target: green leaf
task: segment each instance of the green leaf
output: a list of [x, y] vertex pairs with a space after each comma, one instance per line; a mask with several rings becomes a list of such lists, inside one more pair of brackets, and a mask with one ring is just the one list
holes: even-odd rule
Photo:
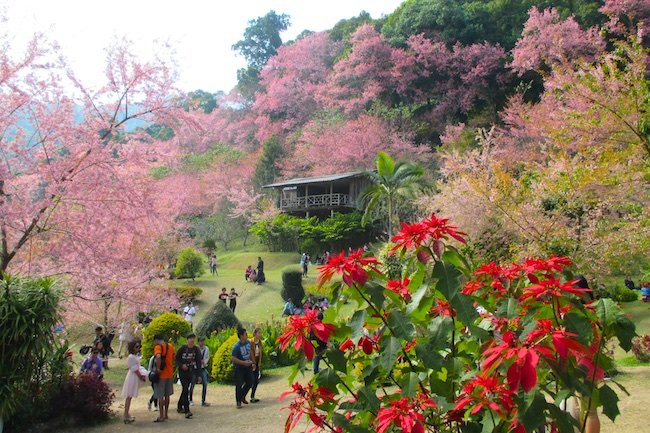
[[631, 321], [621, 312], [621, 315], [617, 317], [616, 324], [614, 328], [614, 332], [616, 336], [619, 341], [621, 348], [626, 351], [630, 351], [632, 347], [632, 339], [637, 335], [636, 332], [634, 323]]
[[387, 319], [388, 324], [393, 334], [397, 337], [407, 341], [411, 340], [415, 332], [415, 327], [411, 322], [409, 317], [403, 312], [399, 310], [392, 310], [389, 315]]
[[446, 244], [445, 248], [445, 252], [443, 253], [442, 260], [451, 264], [462, 271], [467, 277], [471, 272], [471, 267], [463, 255], [459, 252], [457, 248]]
[[484, 414], [482, 421], [483, 429], [482, 427], [481, 433], [492, 433], [497, 425], [495, 420], [494, 415], [491, 411], [489, 411]]
[[428, 342], [427, 344], [438, 350], [442, 349], [448, 346], [448, 343], [454, 326], [453, 321], [450, 317], [444, 316], [440, 316], [431, 320], [428, 327], [429, 334], [428, 335]]
[[472, 298], [466, 295], [458, 293], [455, 297], [450, 300], [450, 304], [453, 309], [456, 310], [458, 318], [466, 325], [472, 325], [479, 316], [478, 313], [474, 307], [474, 302]]
[[370, 296], [371, 301], [377, 308], [381, 308], [384, 302], [385, 297], [384, 292], [384, 287], [378, 284], [374, 283], [369, 283], [364, 286], [366, 291]]
[[552, 419], [554, 419], [558, 428], [561, 433], [575, 433], [575, 427], [578, 427], [578, 423], [569, 412], [561, 409], [555, 404], [548, 403], [547, 406]]
[[449, 301], [456, 297], [461, 287], [460, 278], [460, 272], [453, 266], [443, 261], [438, 261], [434, 266], [432, 276], [438, 280], [436, 287], [445, 297]]
[[349, 323], [349, 325], [352, 331], [351, 339], [356, 343], [363, 335], [363, 330], [367, 315], [365, 308], [364, 310], [358, 310], [353, 314], [352, 318]]
[[419, 381], [418, 376], [415, 372], [410, 372], [404, 376], [400, 382], [402, 388], [401, 395], [409, 397], [414, 397], [418, 391]]
[[410, 302], [408, 305], [406, 310], [409, 314], [416, 310], [419, 307], [422, 300], [428, 292], [428, 285], [421, 285], [417, 291], [413, 294]]
[[566, 327], [568, 331], [576, 334], [579, 341], [584, 344], [588, 344], [592, 340], [593, 336], [593, 329], [590, 323], [587, 318], [580, 314], [570, 313], [565, 316], [565, 321]]
[[341, 380], [336, 372], [333, 369], [327, 368], [320, 371], [315, 377], [316, 382], [319, 386], [328, 388], [336, 394], [337, 390], [336, 386], [341, 382]]
[[519, 302], [517, 299], [513, 298], [509, 298], [508, 300], [507, 309], [507, 317], [508, 319], [512, 319], [518, 316], [521, 309], [519, 306]]
[[376, 391], [365, 386], [358, 390], [357, 394], [359, 403], [365, 406], [369, 411], [375, 411], [379, 410], [381, 403], [379, 399], [377, 398]]
[[619, 398], [615, 391], [611, 389], [608, 385], [603, 385], [599, 390], [600, 401], [603, 407], [603, 414], [607, 416], [613, 423], [616, 418], [620, 413], [618, 406]]
[[444, 358], [436, 351], [440, 349], [440, 346], [436, 346], [427, 342], [426, 344], [420, 344], [416, 345], [415, 350], [417, 358], [422, 362], [425, 368], [434, 370], [438, 370], [442, 366], [444, 362]]
[[631, 350], [632, 343], [631, 340], [636, 334], [634, 325], [625, 315], [618, 305], [612, 300], [608, 298], [602, 298], [596, 302], [596, 313], [599, 320], [604, 329], [606, 335], [613, 333], [619, 341], [621, 347], [626, 351]]
[[377, 158], [376, 162], [377, 170], [378, 175], [382, 177], [389, 177], [394, 172], [395, 166], [395, 162], [389, 155], [384, 152], [379, 152]]
[[330, 347], [327, 351], [325, 356], [328, 361], [332, 366], [336, 370], [347, 374], [347, 361], [344, 352], [340, 351], [337, 347]]
[[538, 391], [534, 391], [525, 395], [525, 407], [520, 411], [518, 416], [519, 420], [526, 430], [531, 432], [545, 424], [545, 417], [544, 410], [547, 405], [543, 395]]
[[386, 372], [390, 372], [396, 360], [398, 353], [401, 351], [402, 347], [398, 339], [392, 336], [382, 338], [380, 359], [380, 363]]

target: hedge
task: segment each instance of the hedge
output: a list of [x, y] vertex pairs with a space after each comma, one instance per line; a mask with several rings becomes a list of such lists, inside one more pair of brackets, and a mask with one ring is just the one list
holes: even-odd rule
[[239, 339], [235, 333], [227, 339], [219, 348], [215, 354], [212, 361], [212, 370], [211, 375], [217, 382], [224, 383], [230, 383], [234, 382], [234, 369], [232, 363], [231, 356], [232, 350], [235, 344]]

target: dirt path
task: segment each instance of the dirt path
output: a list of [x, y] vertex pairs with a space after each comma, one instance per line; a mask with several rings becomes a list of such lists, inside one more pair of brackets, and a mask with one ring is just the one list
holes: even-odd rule
[[[176, 411], [176, 404], [180, 395], [180, 385], [175, 385], [170, 407], [170, 419], [163, 423], [152, 423], [158, 412], [148, 412], [147, 405], [150, 395], [150, 388], [147, 384], [140, 389], [140, 394], [132, 404], [131, 415], [137, 419], [134, 423], [126, 425], [121, 421], [124, 405], [123, 399], [117, 398], [113, 408], [120, 416], [109, 423], [93, 428], [71, 430], [70, 433], [94, 433], [137, 432], [146, 433], [191, 431], [193, 433], [261, 433], [284, 433], [284, 424], [288, 412], [282, 409], [288, 402], [278, 402], [278, 396], [288, 388], [286, 377], [271, 370], [271, 375], [265, 377], [258, 387], [257, 396], [261, 401], [255, 404], [249, 404], [238, 411], [234, 405], [234, 386], [217, 385], [211, 384], [208, 389], [207, 401], [211, 403], [211, 407], [192, 406], [193, 418], [188, 420]], [[198, 385], [193, 395], [200, 401], [201, 386]], [[119, 389], [115, 393], [119, 398]]]

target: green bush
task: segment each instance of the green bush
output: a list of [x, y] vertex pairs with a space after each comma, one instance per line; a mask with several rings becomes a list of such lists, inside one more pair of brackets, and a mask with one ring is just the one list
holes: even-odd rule
[[[207, 370], [211, 380], [215, 380], [213, 376], [212, 377], [213, 361], [218, 350], [225, 341], [233, 335], [236, 335], [236, 328], [232, 328], [230, 329], [225, 329], [219, 332], [214, 332], [209, 335], [210, 336], [206, 336], [206, 347], [209, 349], [210, 359], [208, 363]], [[204, 336], [203, 334], [196, 334], [200, 336]]]
[[260, 326], [262, 339], [262, 370], [266, 369], [292, 365], [299, 361], [300, 355], [298, 352], [288, 350], [283, 352], [277, 340], [279, 336], [283, 333], [286, 325], [286, 321], [272, 321]]
[[284, 301], [287, 301], [290, 297], [295, 305], [299, 305], [305, 297], [305, 292], [302, 283], [302, 270], [292, 266], [285, 268], [282, 273], [282, 279], [283, 287], [281, 291], [281, 296]]
[[179, 286], [175, 288], [180, 300], [184, 303], [188, 301], [193, 301], [200, 296], [204, 292], [201, 288], [193, 286]]
[[177, 278], [190, 278], [194, 280], [197, 277], [202, 275], [205, 270], [203, 254], [190, 247], [184, 249], [180, 252], [176, 263], [175, 274]]
[[[0, 347], [9, 349], [0, 351], [0, 419], [9, 419], [29, 398], [24, 398], [23, 392], [29, 396], [40, 395], [46, 385], [60, 381], [62, 377], [55, 377], [55, 373], [60, 374], [64, 369], [59, 365], [48, 365], [49, 360], [59, 351], [58, 339], [53, 330], [60, 323], [59, 304], [61, 297], [53, 279], [47, 278], [18, 278], [5, 275], [0, 281]], [[64, 367], [66, 358], [62, 359]]]
[[155, 318], [143, 331], [142, 351], [142, 361], [143, 365], [148, 365], [149, 360], [153, 353], [154, 344], [153, 339], [154, 335], [159, 333], [163, 335], [166, 341], [171, 343], [176, 347], [179, 341], [183, 338], [191, 331], [191, 327], [190, 323], [186, 321], [178, 315], [170, 312], [167, 312]]
[[232, 383], [234, 380], [234, 373], [231, 358], [232, 348], [239, 339], [235, 332], [235, 334], [230, 336], [219, 348], [213, 357], [211, 375], [217, 382], [224, 383]]
[[616, 287], [609, 289], [612, 299], [617, 302], [632, 302], [638, 300], [638, 292], [629, 289], [625, 287]]
[[208, 336], [212, 333], [231, 328], [235, 328], [241, 326], [240, 322], [232, 311], [227, 305], [220, 301], [218, 301], [203, 318], [196, 328], [195, 332], [199, 335]]

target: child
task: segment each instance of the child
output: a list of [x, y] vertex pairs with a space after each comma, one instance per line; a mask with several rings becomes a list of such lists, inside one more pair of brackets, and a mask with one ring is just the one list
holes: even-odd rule
[[246, 268], [245, 273], [245, 279], [246, 281], [250, 281], [251, 273], [252, 275], [253, 271], [252, 265], [250, 265]]

